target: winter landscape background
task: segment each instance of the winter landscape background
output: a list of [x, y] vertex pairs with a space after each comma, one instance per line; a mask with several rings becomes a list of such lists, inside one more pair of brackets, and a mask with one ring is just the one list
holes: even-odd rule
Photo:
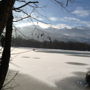
[[[60, 0], [65, 7], [63, 7], [59, 4], [54, 2], [57, 0], [38, 0], [39, 2], [38, 6], [43, 8], [37, 8], [33, 10], [33, 8], [28, 9], [28, 6], [22, 9], [25, 13], [19, 12], [21, 13], [15, 12], [13, 12], [14, 16], [14, 21], [16, 20], [16, 21], [28, 15], [28, 14], [32, 16], [31, 17], [22, 21], [15, 22], [13, 24], [14, 26], [12, 42], [12, 46], [14, 46], [11, 51], [11, 56], [10, 69], [6, 80], [4, 89], [5, 88], [6, 88], [10, 90], [14, 89], [15, 90], [77, 90], [89, 90], [90, 88], [88, 88], [86, 83], [85, 78], [87, 71], [90, 71], [90, 20], [90, 0], [72, 0], [66, 7], [66, 0]], [[54, 40], [56, 42], [54, 43], [61, 42], [65, 42], [64, 45], [62, 43], [63, 49], [63, 50], [57, 48], [57, 49], [44, 49], [48, 48], [48, 46], [52, 46], [54, 48], [56, 48], [55, 46], [59, 46], [62, 45], [58, 43], [57, 45], [53, 46], [51, 45]], [[34, 43], [34, 46], [30, 47], [30, 43], [29, 39], [33, 40], [34, 41], [39, 41], [36, 43]], [[17, 7], [23, 5], [23, 2], [21, 3], [16, 2], [15, 5]], [[36, 47], [40, 41], [39, 45], [43, 45], [41, 42], [44, 42], [44, 47], [43, 49], [42, 46], [41, 46], [37, 48]], [[29, 48], [24, 47], [26, 43], [27, 40]], [[12, 76], [16, 75], [14, 79], [12, 81]], [[19, 46], [20, 42], [23, 45]], [[10, 84], [7, 82], [11, 80]], [[15, 43], [15, 40], [19, 42]], [[49, 42], [47, 44], [46, 40], [47, 41]], [[65, 47], [68, 45], [68, 48]], [[27, 13], [27, 15], [24, 14]], [[76, 48], [80, 47], [79, 48], [79, 49]], [[72, 43], [67, 43], [70, 42]], [[20, 47], [15, 47], [18, 46]], [[69, 50], [64, 50], [67, 49]]]

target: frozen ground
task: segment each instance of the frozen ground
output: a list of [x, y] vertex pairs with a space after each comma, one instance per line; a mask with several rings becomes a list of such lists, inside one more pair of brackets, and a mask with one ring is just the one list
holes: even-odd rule
[[85, 83], [84, 77], [85, 79], [85, 74], [90, 68], [90, 52], [85, 51], [75, 51], [61, 50], [57, 50], [51, 49], [53, 50], [47, 49], [41, 49], [23, 48], [14, 48], [16, 49], [12, 49], [12, 56], [10, 65], [10, 69], [8, 77], [11, 78], [12, 78], [14, 74], [18, 71], [19, 72], [15, 79], [11, 82], [13, 88], [14, 85], [14, 90], [77, 90], [89, 90], [90, 88], [86, 88], [84, 83]]

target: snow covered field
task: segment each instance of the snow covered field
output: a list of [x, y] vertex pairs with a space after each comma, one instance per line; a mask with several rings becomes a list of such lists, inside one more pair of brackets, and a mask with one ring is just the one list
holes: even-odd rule
[[41, 49], [23, 48], [13, 48], [12, 51], [12, 55], [11, 59], [9, 75], [7, 76], [10, 78], [12, 78], [14, 74], [18, 71], [18, 73], [16, 77], [11, 83], [10, 85], [15, 88], [13, 89], [16, 90], [77, 90], [89, 90], [90, 88], [86, 88], [84, 84], [85, 83], [84, 78], [85, 78], [85, 74], [90, 68], [90, 52], [84, 51], [75, 51], [63, 50], [59, 50], [51, 49], [53, 50], [47, 49]]

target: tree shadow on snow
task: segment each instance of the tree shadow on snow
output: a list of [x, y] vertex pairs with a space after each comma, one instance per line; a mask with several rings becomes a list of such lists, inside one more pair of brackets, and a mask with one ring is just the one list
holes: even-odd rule
[[66, 62], [66, 64], [75, 65], [81, 66], [85, 66], [88, 65], [88, 64], [76, 62]]
[[[90, 88], [86, 87], [85, 76], [85, 72], [73, 72], [74, 76], [68, 77], [65, 78], [59, 81], [55, 82], [56, 87], [54, 86], [48, 85], [50, 84], [45, 83], [40, 80], [29, 75], [29, 76], [25, 74], [18, 73], [16, 77], [6, 86], [4, 90], [90, 90]], [[17, 74], [17, 71], [10, 70], [7, 76], [6, 82], [15, 75], [16, 72]]]
[[64, 90], [90, 90], [89, 86], [88, 88], [86, 83], [85, 80], [85, 72], [73, 72], [74, 76], [68, 77], [61, 80], [57, 82], [56, 83], [56, 84], [58, 88], [58, 90], [61, 90], [59, 89]]
[[[36, 78], [35, 78], [32, 76], [21, 73], [18, 73], [14, 79], [10, 82], [8, 82], [10, 83], [6, 85], [3, 90], [57, 90], [55, 89], [56, 87], [49, 85], [46, 83], [45, 83], [42, 81]], [[17, 71], [9, 70], [6, 80], [6, 82], [4, 83], [6, 83], [11, 80], [11, 79], [15, 74], [16, 72], [17, 74]]]

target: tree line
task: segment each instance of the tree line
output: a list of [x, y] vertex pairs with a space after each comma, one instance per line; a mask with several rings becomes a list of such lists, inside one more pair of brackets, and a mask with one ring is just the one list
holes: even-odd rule
[[86, 51], [90, 51], [90, 44], [79, 42], [73, 42], [71, 41], [67, 42], [55, 40], [51, 41], [45, 41], [41, 42], [33, 39], [25, 39], [21, 37], [14, 38], [13, 36], [12, 41], [12, 46], [17, 47], [30, 47], [43, 48], [57, 49], [61, 49], [70, 50], [82, 50], [80, 51], [85, 50]]

